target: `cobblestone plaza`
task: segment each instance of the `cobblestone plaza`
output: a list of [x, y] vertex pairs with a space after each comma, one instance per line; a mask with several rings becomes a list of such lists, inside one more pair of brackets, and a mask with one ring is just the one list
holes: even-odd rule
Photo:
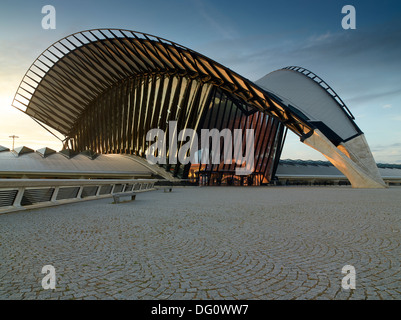
[[[346, 187], [176, 187], [171, 194], [160, 190], [138, 194], [136, 201], [112, 205], [112, 198], [0, 215], [0, 298], [4, 300], [15, 299], [200, 299], [336, 299], [401, 299], [401, 188], [377, 189], [354, 189]], [[43, 290], [41, 283], [44, 276], [41, 272], [44, 265], [53, 265], [56, 271], [56, 290]], [[342, 289], [341, 282], [344, 276], [341, 271], [344, 265], [353, 265], [356, 271], [356, 289]]]

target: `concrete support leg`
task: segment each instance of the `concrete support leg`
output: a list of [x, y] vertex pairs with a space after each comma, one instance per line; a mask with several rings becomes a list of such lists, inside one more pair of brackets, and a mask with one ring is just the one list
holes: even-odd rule
[[380, 175], [368, 145], [363, 135], [355, 138], [337, 147], [318, 130], [315, 130], [311, 136], [303, 141], [307, 145], [315, 149], [320, 152], [340, 171], [348, 178], [353, 188], [386, 188], [386, 185]]

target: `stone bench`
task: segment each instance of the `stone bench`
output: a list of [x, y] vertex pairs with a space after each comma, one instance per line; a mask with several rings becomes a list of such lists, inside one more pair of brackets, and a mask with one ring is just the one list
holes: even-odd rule
[[122, 202], [119, 200], [122, 198], [131, 197], [131, 201], [135, 200], [136, 196], [135, 192], [124, 192], [126, 193], [121, 193], [113, 194], [114, 203], [118, 203]]

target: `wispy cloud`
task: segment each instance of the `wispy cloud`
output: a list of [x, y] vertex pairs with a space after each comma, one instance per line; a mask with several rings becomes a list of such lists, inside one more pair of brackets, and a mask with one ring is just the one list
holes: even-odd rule
[[231, 24], [226, 16], [222, 15], [221, 13], [216, 10], [216, 8], [209, 5], [204, 1], [200, 0], [190, 0], [196, 9], [196, 11], [207, 23], [211, 28], [221, 35], [224, 39], [230, 39], [237, 38], [238, 34], [235, 29]]
[[[377, 92], [370, 93], [362, 92], [358, 95], [347, 99], [347, 102], [358, 103], [366, 102], [367, 101], [371, 101], [375, 99], [380, 99], [384, 97], [391, 97], [396, 96], [401, 94], [401, 88], [392, 90], [388, 90], [382, 89], [384, 91], [376, 91], [380, 89], [375, 88], [373, 89]], [[392, 107], [391, 104], [387, 104], [382, 106], [383, 109], [387, 109]]]
[[[234, 64], [248, 63], [257, 64], [259, 69], [263, 70], [265, 66], [275, 65], [276, 69], [282, 66], [295, 63], [305, 66], [321, 66], [327, 69], [340, 69], [350, 72], [363, 72], [366, 80], [374, 81], [375, 79], [369, 79], [369, 74], [382, 71], [384, 72], [397, 67], [401, 67], [401, 28], [398, 23], [388, 24], [384, 29], [379, 27], [349, 32], [340, 31], [336, 32], [328, 31], [310, 36], [308, 33], [294, 32], [290, 35], [279, 37], [272, 36], [268, 41], [260, 37], [254, 39], [254, 44], [250, 43], [250, 38], [236, 39], [235, 48], [229, 44], [221, 50], [231, 53], [235, 49], [237, 60], [233, 60], [235, 56], [227, 62]], [[241, 50], [241, 47], [246, 48], [252, 47], [254, 50]]]
[[[391, 144], [377, 145], [372, 146], [372, 151], [380, 151], [386, 149], [401, 148], [401, 143], [395, 143]], [[400, 150], [401, 152], [401, 149]]]
[[371, 147], [372, 153], [376, 161], [376, 162], [391, 163], [401, 163], [401, 143], [391, 143], [393, 144], [384, 145], [386, 144], [380, 145], [375, 145]]
[[318, 45], [321, 43], [326, 43], [331, 40], [334, 36], [330, 31], [326, 31], [328, 32], [313, 35], [308, 38], [303, 47], [304, 49], [307, 48], [313, 47]]

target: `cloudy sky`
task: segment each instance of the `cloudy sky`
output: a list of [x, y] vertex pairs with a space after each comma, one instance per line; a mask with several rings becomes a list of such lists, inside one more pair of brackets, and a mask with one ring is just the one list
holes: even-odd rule
[[[188, 0], [74, 1], [49, 0], [43, 1], [2, 0], [0, 6], [0, 145], [11, 147], [12, 141], [9, 135], [17, 134], [16, 146], [24, 145], [36, 149], [47, 146], [60, 150], [60, 142], [25, 115], [11, 106], [14, 95], [23, 76], [32, 63], [48, 46], [71, 33], [94, 28], [122, 28], [153, 34], [181, 44], [212, 58], [254, 82], [271, 71], [290, 65], [302, 66], [319, 75], [338, 93], [354, 115], [358, 125], [365, 134], [377, 162], [401, 163], [401, 2], [397, 0], [362, 1], [318, 0], [245, 1], [225, 0]], [[294, 134], [289, 132], [282, 158], [301, 159], [325, 159], [319, 153], [300, 143]], [[344, 30], [341, 25], [343, 5], [353, 5], [356, 10], [356, 30]], [[56, 8], [56, 30], [42, 30], [42, 7], [49, 4]]]

